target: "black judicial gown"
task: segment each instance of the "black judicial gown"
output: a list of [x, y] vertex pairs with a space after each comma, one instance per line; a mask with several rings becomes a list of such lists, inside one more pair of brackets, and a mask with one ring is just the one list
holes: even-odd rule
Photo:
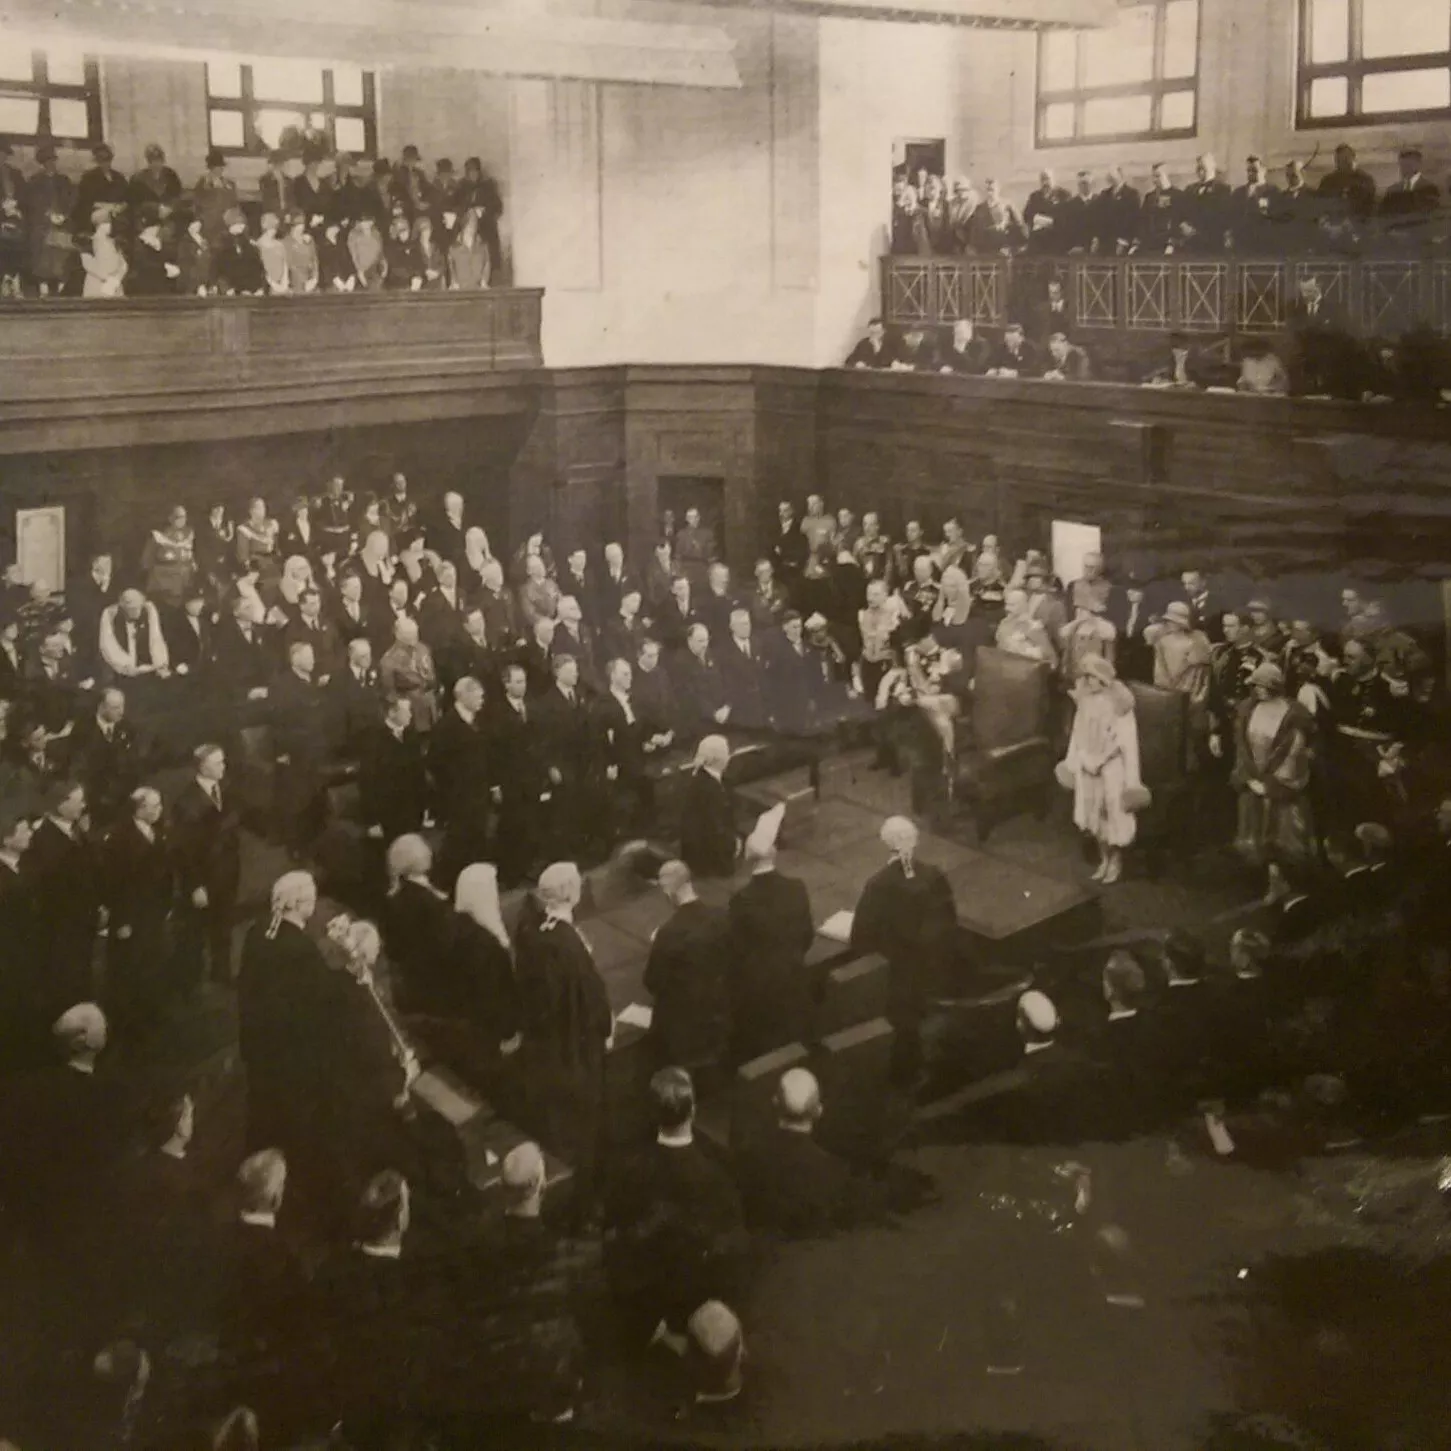
[[706, 877], [729, 877], [734, 871], [737, 853], [737, 841], [731, 792], [724, 782], [702, 768], [694, 771], [687, 782], [681, 816], [681, 856], [694, 875]]

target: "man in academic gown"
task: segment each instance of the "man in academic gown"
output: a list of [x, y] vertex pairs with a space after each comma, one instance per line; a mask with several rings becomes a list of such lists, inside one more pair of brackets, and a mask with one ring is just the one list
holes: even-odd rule
[[554, 657], [554, 687], [539, 697], [534, 710], [552, 799], [549, 812], [550, 834], [555, 847], [586, 848], [598, 841], [604, 828], [596, 773], [597, 743], [590, 711], [581, 688], [579, 664], [573, 655], [564, 654]]
[[723, 778], [730, 758], [729, 745], [723, 736], [707, 735], [698, 745], [693, 768], [684, 788], [681, 816], [681, 857], [696, 876], [728, 877], [734, 872], [738, 849], [732, 795]]
[[466, 676], [455, 682], [452, 704], [430, 733], [428, 756], [434, 782], [434, 815], [445, 825], [445, 844], [439, 884], [449, 889], [463, 868], [486, 857], [492, 801], [487, 729], [483, 714], [485, 692], [479, 680]]
[[181, 896], [177, 961], [183, 987], [194, 987], [204, 979], [208, 961], [212, 982], [231, 983], [232, 933], [240, 875], [240, 815], [232, 803], [230, 787], [225, 783], [226, 759], [222, 746], [207, 742], [194, 750], [195, 776], [179, 793], [172, 807], [172, 845], [176, 855]]
[[656, 883], [674, 907], [673, 915], [654, 932], [644, 974], [644, 984], [654, 1000], [649, 1040], [653, 1061], [660, 1067], [674, 1065], [688, 1069], [703, 1088], [726, 1056], [730, 1026], [729, 976], [731, 969], [731, 937], [726, 913], [699, 900], [688, 867], [683, 861], [673, 860], [663, 863]]
[[746, 841], [745, 854], [753, 872], [748, 882], [731, 897], [728, 908], [733, 958], [732, 1007], [734, 1060], [741, 1064], [792, 1042], [808, 1040], [821, 985], [805, 962], [815, 934], [806, 884], [776, 872], [776, 840], [785, 812], [784, 802], [764, 813]]
[[376, 668], [373, 663], [372, 646], [365, 636], [348, 641], [345, 662], [330, 678], [326, 687], [330, 732], [335, 752], [345, 759], [355, 759], [383, 719], [383, 700]]
[[176, 898], [176, 863], [162, 825], [162, 797], [154, 788], [141, 787], [130, 796], [131, 818], [115, 825], [103, 846], [105, 898], [108, 913], [107, 1008], [119, 1032], [145, 1031], [155, 1025], [168, 985], [168, 928]]
[[35, 949], [45, 957], [48, 967], [42, 985], [41, 1016], [47, 1023], [73, 1005], [92, 998], [92, 965], [101, 901], [97, 858], [90, 838], [84, 786], [73, 780], [62, 780], [47, 790], [45, 815], [36, 829], [27, 854], [37, 907]]
[[914, 822], [898, 815], [885, 820], [879, 836], [892, 858], [867, 880], [852, 919], [851, 946], [856, 954], [879, 953], [887, 960], [889, 976], [887, 1016], [895, 1031], [893, 1073], [897, 1081], [910, 1083], [917, 1074], [921, 1059], [920, 1027], [928, 995], [945, 987], [957, 919], [952, 888], [941, 869], [916, 857], [919, 834]]
[[490, 732], [491, 797], [498, 809], [497, 836], [500, 878], [508, 886], [522, 881], [535, 865], [542, 849], [542, 797], [551, 792], [533, 703], [527, 699], [527, 676], [523, 666], [514, 662], [503, 669], [503, 696], [494, 709]]
[[613, 1035], [613, 1019], [606, 991], [587, 941], [573, 920], [583, 889], [577, 866], [558, 861], [542, 871], [537, 892], [543, 920], [521, 924], [516, 947], [523, 1026], [523, 1075], [536, 1097], [535, 1118], [543, 1125], [542, 1140], [575, 1169], [576, 1214], [586, 1214], [593, 1199], [603, 1108], [605, 1054]]

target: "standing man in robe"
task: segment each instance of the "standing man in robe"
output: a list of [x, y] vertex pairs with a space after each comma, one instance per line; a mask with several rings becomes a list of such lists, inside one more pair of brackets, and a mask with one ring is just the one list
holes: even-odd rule
[[698, 745], [691, 775], [686, 784], [681, 817], [681, 858], [697, 876], [729, 877], [734, 871], [738, 848], [731, 791], [723, 780], [730, 757], [730, 749], [725, 737], [713, 734], [703, 738]]
[[920, 832], [910, 819], [896, 815], [884, 821], [879, 837], [891, 855], [889, 862], [866, 881], [852, 921], [851, 946], [856, 954], [879, 953], [887, 960], [889, 976], [887, 1016], [894, 1029], [893, 1077], [898, 1083], [912, 1084], [921, 1067], [920, 1027], [928, 994], [942, 987], [950, 964], [951, 943], [958, 927], [953, 890], [940, 868], [916, 858]]
[[172, 810], [172, 844], [176, 854], [182, 899], [177, 958], [187, 988], [196, 986], [204, 979], [208, 958], [212, 982], [229, 985], [232, 979], [232, 929], [240, 877], [240, 815], [230, 801], [230, 789], [224, 785], [226, 758], [222, 746], [206, 742], [194, 750], [195, 778], [180, 791]]
[[613, 1036], [613, 1019], [606, 991], [587, 942], [573, 920], [583, 892], [579, 869], [571, 862], [555, 862], [542, 871], [537, 891], [544, 919], [521, 927], [517, 940], [518, 977], [523, 1023], [525, 1078], [536, 1096], [534, 1111], [544, 1142], [575, 1168], [576, 1214], [587, 1214], [593, 1196], [603, 1112], [605, 1056]]
[[776, 841], [785, 812], [784, 802], [763, 813], [746, 841], [745, 856], [753, 875], [730, 899], [728, 908], [733, 958], [732, 1001], [734, 1060], [741, 1064], [787, 1044], [808, 1040], [820, 984], [813, 980], [805, 959], [815, 934], [806, 884], [776, 871]]

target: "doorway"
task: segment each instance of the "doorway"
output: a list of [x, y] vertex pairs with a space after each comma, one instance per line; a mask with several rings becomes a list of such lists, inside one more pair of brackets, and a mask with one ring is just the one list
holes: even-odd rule
[[945, 138], [912, 138], [895, 140], [893, 148], [893, 180], [902, 179], [918, 187], [921, 172], [945, 178]]

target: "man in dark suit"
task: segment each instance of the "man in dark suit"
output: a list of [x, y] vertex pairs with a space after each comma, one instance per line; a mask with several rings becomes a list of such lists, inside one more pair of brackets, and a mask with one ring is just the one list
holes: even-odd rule
[[269, 693], [268, 708], [275, 762], [274, 787], [274, 813], [281, 841], [299, 859], [317, 835], [322, 819], [328, 733], [326, 727], [326, 696], [314, 677], [315, 657], [311, 643], [299, 639], [288, 648], [288, 670], [277, 678]]
[[653, 617], [656, 635], [666, 649], [675, 652], [684, 649], [690, 629], [701, 621], [690, 581], [683, 575], [678, 575], [670, 580], [670, 598], [662, 602]]
[[1152, 169], [1152, 186], [1143, 195], [1140, 211], [1137, 248], [1145, 253], [1170, 253], [1181, 240], [1180, 224], [1183, 219], [1183, 192], [1172, 184], [1167, 166], [1159, 162]]
[[441, 686], [450, 693], [458, 680], [470, 675], [482, 683], [493, 682], [496, 678], [501, 656], [488, 636], [484, 612], [477, 604], [467, 608], [462, 617], [462, 631], [437, 661]]
[[653, 1000], [653, 1015], [648, 1037], [653, 1059], [660, 1067], [672, 1065], [688, 1069], [703, 1086], [710, 1083], [728, 1051], [730, 1024], [729, 977], [731, 966], [730, 926], [725, 912], [699, 901], [687, 864], [674, 859], [662, 865], [656, 882], [675, 910], [653, 935], [643, 981]]
[[1144, 375], [1143, 382], [1151, 386], [1169, 386], [1183, 388], [1203, 388], [1215, 380], [1215, 370], [1196, 353], [1187, 334], [1171, 331], [1167, 358]]
[[527, 700], [527, 677], [523, 666], [516, 663], [503, 667], [503, 697], [494, 710], [490, 728], [489, 757], [491, 772], [491, 798], [498, 809], [497, 838], [501, 881], [510, 886], [522, 880], [537, 863], [542, 847], [541, 797], [550, 789], [533, 705]]
[[1196, 158], [1196, 180], [1185, 188], [1181, 196], [1177, 232], [1184, 251], [1199, 254], [1222, 252], [1233, 226], [1232, 195], [1229, 185], [1219, 176], [1216, 159], [1207, 153]]
[[421, 830], [428, 802], [428, 782], [422, 737], [412, 727], [412, 703], [403, 696], [387, 702], [382, 721], [361, 740], [359, 782], [361, 816], [370, 836], [389, 844], [405, 834]]
[[120, 583], [115, 574], [113, 557], [108, 551], [92, 556], [88, 572], [68, 583], [66, 593], [67, 608], [73, 622], [76, 650], [83, 669], [92, 673], [99, 664], [99, 626], [102, 613], [108, 607], [117, 603], [120, 595]]
[[739, 1193], [728, 1172], [694, 1141], [695, 1090], [690, 1074], [676, 1065], [658, 1070], [649, 1083], [656, 1128], [655, 1143], [622, 1166], [609, 1195], [605, 1222], [613, 1232], [612, 1278], [622, 1305], [638, 1317], [637, 1329], [643, 1342], [663, 1320], [667, 1331], [679, 1332], [695, 1309], [709, 1299], [734, 1300], [746, 1241]]
[[610, 614], [605, 616], [599, 632], [599, 639], [605, 662], [617, 658], [632, 662], [637, 660], [641, 647], [647, 636], [648, 627], [641, 615], [642, 597], [639, 590], [632, 585], [626, 589]]
[[730, 614], [740, 604], [730, 576], [729, 567], [720, 561], [709, 565], [706, 591], [696, 598], [695, 607], [699, 619], [707, 626], [713, 641], [723, 641], [728, 633]]
[[596, 654], [594, 630], [585, 621], [582, 601], [575, 596], [566, 594], [560, 598], [555, 631], [550, 646], [552, 656], [569, 655], [574, 658], [578, 667], [580, 684], [588, 696], [598, 695], [605, 687], [601, 667], [602, 663]]
[[198, 576], [186, 590], [182, 611], [162, 616], [163, 634], [173, 673], [199, 683], [207, 682], [214, 657], [214, 622], [208, 607], [205, 582]]
[[604, 547], [604, 567], [596, 582], [596, 592], [592, 620], [596, 622], [608, 621], [618, 614], [623, 596], [632, 591], [641, 593], [640, 582], [626, 564], [623, 546], [617, 541], [609, 541]]
[[843, 368], [868, 369], [889, 369], [896, 356], [896, 350], [889, 340], [884, 322], [880, 317], [873, 317], [868, 322], [865, 336], [856, 343], [843, 362]]
[[730, 703], [712, 647], [710, 632], [704, 624], [697, 622], [690, 627], [686, 637], [687, 650], [677, 658], [674, 669], [683, 712], [690, 722], [691, 733], [697, 733], [725, 725], [731, 716]]
[[1422, 173], [1423, 154], [1419, 147], [1413, 145], [1402, 148], [1398, 156], [1399, 178], [1385, 189], [1378, 206], [1378, 215], [1388, 236], [1407, 246], [1419, 243], [1429, 231], [1430, 222], [1440, 208], [1440, 189]]
[[952, 948], [958, 927], [952, 888], [941, 869], [916, 857], [920, 833], [910, 818], [895, 816], [884, 821], [879, 837], [891, 855], [889, 862], [866, 881], [852, 919], [851, 945], [856, 954], [879, 953], [887, 960], [889, 976], [887, 1017], [894, 1029], [894, 1078], [910, 1084], [917, 1075], [921, 1055], [919, 1032], [927, 997], [946, 988]]
[[445, 558], [435, 566], [436, 584], [420, 596], [416, 611], [422, 639], [434, 653], [435, 659], [441, 661], [457, 653], [463, 634], [463, 620], [467, 608], [459, 583], [457, 566]]
[[377, 672], [373, 665], [372, 648], [366, 637], [358, 637], [348, 643], [345, 664], [328, 680], [327, 691], [331, 736], [336, 753], [347, 759], [356, 758], [362, 745], [382, 722], [383, 701]]
[[1094, 233], [1098, 255], [1109, 258], [1126, 255], [1137, 243], [1140, 233], [1141, 198], [1138, 190], [1127, 184], [1122, 166], [1114, 166], [1108, 171], [1106, 188], [1098, 194], [1094, 204]]
[[687, 736], [687, 722], [683, 720], [681, 704], [671, 675], [661, 663], [662, 648], [659, 641], [647, 636], [641, 642], [634, 661], [635, 665], [632, 678], [632, 695], [646, 719], [656, 724], [661, 731], [668, 730], [680, 737]]
[[42, 1016], [48, 1022], [73, 1005], [92, 997], [92, 965], [101, 904], [99, 864], [89, 833], [85, 787], [75, 780], [59, 780], [45, 792], [46, 812], [35, 832], [27, 854], [37, 909], [35, 951], [43, 956], [48, 966], [42, 988]]
[[198, 984], [209, 969], [212, 981], [227, 984], [232, 980], [232, 932], [240, 873], [240, 817], [224, 784], [227, 760], [221, 746], [207, 742], [194, 750], [195, 776], [178, 794], [172, 808], [172, 840], [180, 879], [181, 903], [178, 936], [178, 965], [185, 988]]
[[987, 377], [1029, 378], [1038, 376], [1040, 369], [1040, 359], [1036, 348], [1026, 339], [1022, 324], [1015, 321], [1009, 321], [1005, 326], [1003, 336], [994, 347], [990, 357]]
[[483, 716], [485, 693], [480, 681], [466, 675], [454, 685], [452, 707], [442, 715], [430, 734], [428, 754], [434, 782], [434, 814], [445, 827], [445, 842], [440, 865], [440, 882], [450, 889], [463, 868], [487, 857], [488, 827], [493, 806], [486, 723]]
[[596, 843], [604, 828], [598, 790], [598, 745], [589, 707], [581, 690], [579, 665], [571, 654], [554, 656], [554, 687], [538, 698], [535, 711], [551, 798], [549, 816], [553, 852], [574, 856], [580, 848]]
[[333, 611], [333, 618], [341, 640], [346, 644], [361, 638], [371, 640], [372, 620], [364, 596], [364, 578], [357, 570], [346, 570], [338, 577], [337, 596]]
[[45, 1024], [39, 1017], [40, 989], [44, 979], [44, 964], [34, 952], [37, 926], [32, 874], [25, 859], [34, 833], [29, 814], [21, 802], [7, 801], [0, 805], [0, 1075], [42, 1061]]
[[776, 838], [785, 812], [784, 803], [763, 814], [746, 841], [745, 855], [752, 871], [751, 879], [731, 897], [728, 906], [734, 964], [732, 995], [734, 1061], [745, 1062], [790, 1043], [809, 1040], [813, 1015], [822, 984], [806, 965], [806, 955], [815, 935], [806, 884], [776, 872]]
[[654, 818], [654, 782], [647, 767], [672, 742], [671, 728], [649, 718], [632, 695], [633, 671], [628, 659], [612, 659], [607, 666], [609, 688], [593, 705], [598, 748], [616, 807], [614, 813], [616, 829], [610, 835], [640, 836], [648, 830]]
[[777, 1122], [771, 1130], [751, 1142], [736, 1162], [747, 1218], [752, 1229], [770, 1231], [792, 1240], [826, 1235], [849, 1224], [863, 1203], [848, 1165], [814, 1141], [813, 1132], [823, 1110], [819, 1085], [813, 1074], [801, 1067], [783, 1073], [775, 1095]]
[[717, 657], [726, 701], [730, 708], [729, 720], [734, 729], [753, 731], [765, 730], [770, 721], [769, 659], [754, 636], [750, 610], [743, 606], [738, 606], [731, 611], [728, 628]]
[[107, 1009], [119, 1032], [144, 1032], [155, 1025], [168, 987], [168, 929], [176, 898], [176, 863], [162, 825], [162, 797], [154, 788], [142, 787], [130, 794], [131, 818], [114, 826], [103, 846], [105, 904], [108, 912]]
[[21, 694], [25, 672], [25, 659], [19, 643], [19, 622], [12, 614], [0, 619], [0, 699], [15, 702]]
[[324, 616], [321, 594], [316, 588], [308, 588], [299, 597], [299, 610], [297, 618], [289, 622], [282, 633], [281, 642], [284, 665], [288, 659], [292, 645], [299, 643], [309, 644], [313, 650], [315, 679], [319, 685], [326, 685], [336, 671], [341, 668], [344, 658], [344, 642], [336, 629]]
[[466, 556], [466, 541], [467, 525], [463, 496], [454, 490], [443, 495], [438, 513], [429, 522], [426, 528], [428, 547], [442, 559], [458, 566]]
[[730, 877], [734, 871], [738, 850], [732, 795], [723, 778], [731, 756], [729, 746], [723, 735], [706, 735], [698, 744], [692, 772], [685, 783], [681, 815], [681, 857], [695, 875], [703, 877]]
[[72, 772], [86, 786], [86, 796], [92, 821], [102, 832], [125, 815], [129, 796], [139, 782], [141, 769], [140, 750], [129, 722], [125, 718], [126, 700], [122, 691], [113, 687], [102, 691], [94, 712], [82, 718], [72, 735], [69, 745]]
[[1039, 177], [1039, 187], [1031, 193], [1023, 209], [1023, 222], [1028, 231], [1027, 252], [1041, 256], [1062, 254], [1067, 250], [1060, 228], [1064, 208], [1069, 200], [1069, 192], [1057, 185], [1052, 171], [1044, 168]]
[[1092, 371], [1089, 356], [1085, 349], [1071, 342], [1064, 331], [1053, 331], [1048, 340], [1048, 356], [1044, 362], [1043, 378], [1056, 381], [1087, 382], [1091, 379]]
[[524, 630], [520, 620], [514, 595], [505, 586], [503, 567], [497, 560], [488, 560], [483, 566], [481, 573], [483, 584], [473, 601], [483, 612], [487, 638], [496, 652], [507, 652], [516, 648], [524, 639]]
[[1039, 347], [1045, 346], [1053, 333], [1062, 331], [1066, 336], [1072, 333], [1074, 324], [1073, 309], [1060, 278], [1054, 277], [1047, 282], [1046, 295], [1034, 306], [1031, 316], [1031, 338]]
[[597, 597], [596, 578], [585, 548], [575, 548], [567, 556], [557, 581], [561, 596], [571, 596], [577, 601], [583, 618], [593, 625], [598, 624], [599, 616], [593, 612]]
[[1287, 310], [1287, 324], [1291, 337], [1290, 369], [1292, 389], [1299, 393], [1351, 397], [1358, 381], [1358, 350], [1345, 325], [1343, 313], [1325, 297], [1319, 278], [1311, 274], [1301, 277], [1298, 294]]
[[233, 702], [264, 700], [273, 673], [262, 627], [253, 619], [253, 601], [240, 595], [233, 603], [231, 617], [220, 624], [215, 635], [216, 676], [223, 691]]

